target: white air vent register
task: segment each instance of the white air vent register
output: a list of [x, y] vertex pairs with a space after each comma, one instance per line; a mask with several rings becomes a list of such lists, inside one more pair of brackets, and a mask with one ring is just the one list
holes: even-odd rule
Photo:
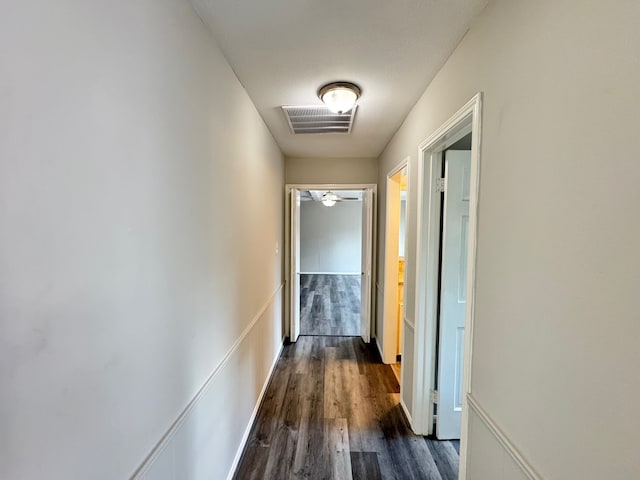
[[357, 106], [355, 106], [348, 112], [340, 114], [333, 112], [323, 105], [317, 105], [313, 106], [281, 106], [293, 134], [342, 133], [349, 134], [351, 130]]

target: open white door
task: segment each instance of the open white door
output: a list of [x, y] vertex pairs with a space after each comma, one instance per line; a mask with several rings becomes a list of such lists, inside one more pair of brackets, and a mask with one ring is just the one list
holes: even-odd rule
[[371, 309], [371, 292], [372, 270], [372, 249], [373, 221], [373, 190], [369, 188], [363, 190], [362, 211], [362, 224], [361, 275], [361, 294], [360, 317], [360, 335], [366, 343], [370, 343]]
[[300, 190], [296, 189], [292, 189], [290, 202], [291, 208], [291, 254], [290, 277], [291, 284], [290, 293], [291, 331], [290, 340], [293, 342], [297, 341], [300, 333], [300, 237], [300, 205], [301, 199]]
[[442, 251], [438, 373], [438, 412], [436, 426], [436, 436], [440, 439], [460, 439], [463, 395], [464, 328], [467, 294], [466, 287], [468, 244], [469, 206], [471, 151], [446, 151], [444, 160], [446, 185], [444, 197]]

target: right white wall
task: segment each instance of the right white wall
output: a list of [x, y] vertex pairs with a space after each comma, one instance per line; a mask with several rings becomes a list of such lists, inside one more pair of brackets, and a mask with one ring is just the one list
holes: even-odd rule
[[[640, 364], [640, 317], [637, 300], [640, 281], [640, 214], [640, 146], [634, 141], [640, 122], [640, 2], [634, 1], [491, 1], [424, 94], [380, 157], [380, 206], [385, 204], [385, 174], [410, 155], [410, 172], [406, 299], [408, 319], [413, 320], [416, 237], [417, 146], [478, 91], [484, 93], [474, 342], [473, 347], [472, 397], [502, 432], [510, 447], [516, 448], [544, 479], [627, 479], [640, 477], [640, 458], [635, 451], [640, 430], [640, 415], [637, 408], [640, 380], [635, 368]], [[471, 412], [467, 479], [524, 479], [483, 419]], [[406, 369], [403, 396], [411, 412], [411, 372]], [[384, 252], [384, 208], [380, 208], [380, 252]], [[403, 366], [411, 364], [411, 348], [405, 348]]]

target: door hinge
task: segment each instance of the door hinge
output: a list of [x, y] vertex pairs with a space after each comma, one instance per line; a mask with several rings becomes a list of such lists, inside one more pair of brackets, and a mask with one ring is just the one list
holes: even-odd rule
[[439, 395], [438, 391], [434, 390], [431, 390], [430, 394], [431, 398], [431, 403], [436, 404], [436, 405], [439, 404]]
[[446, 178], [440, 178], [436, 180], [436, 192], [443, 193], [441, 192], [445, 192], [446, 186]]

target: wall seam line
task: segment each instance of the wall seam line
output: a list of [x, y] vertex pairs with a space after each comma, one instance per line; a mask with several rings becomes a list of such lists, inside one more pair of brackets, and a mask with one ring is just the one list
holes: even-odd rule
[[281, 292], [285, 284], [284, 280], [279, 286], [269, 297], [249, 324], [243, 331], [236, 341], [232, 345], [225, 355], [195, 394], [161, 438], [154, 446], [131, 476], [129, 480], [140, 480], [153, 463], [153, 462], [166, 447], [168, 443], [183, 423], [188, 415], [210, 385], [228, 362], [230, 358], [235, 352], [268, 308], [273, 302], [274, 298]]
[[478, 402], [471, 393], [467, 393], [467, 403], [493, 435], [498, 441], [503, 448], [527, 476], [532, 480], [543, 480], [542, 476], [540, 476], [524, 457], [497, 424]]
[[242, 456], [258, 413], [264, 397], [270, 384], [278, 362], [279, 361], [284, 348], [284, 337], [281, 341], [280, 347], [273, 360], [267, 376], [264, 383], [246, 427], [243, 436], [239, 445], [227, 476], [227, 480], [232, 480], [242, 459]]

